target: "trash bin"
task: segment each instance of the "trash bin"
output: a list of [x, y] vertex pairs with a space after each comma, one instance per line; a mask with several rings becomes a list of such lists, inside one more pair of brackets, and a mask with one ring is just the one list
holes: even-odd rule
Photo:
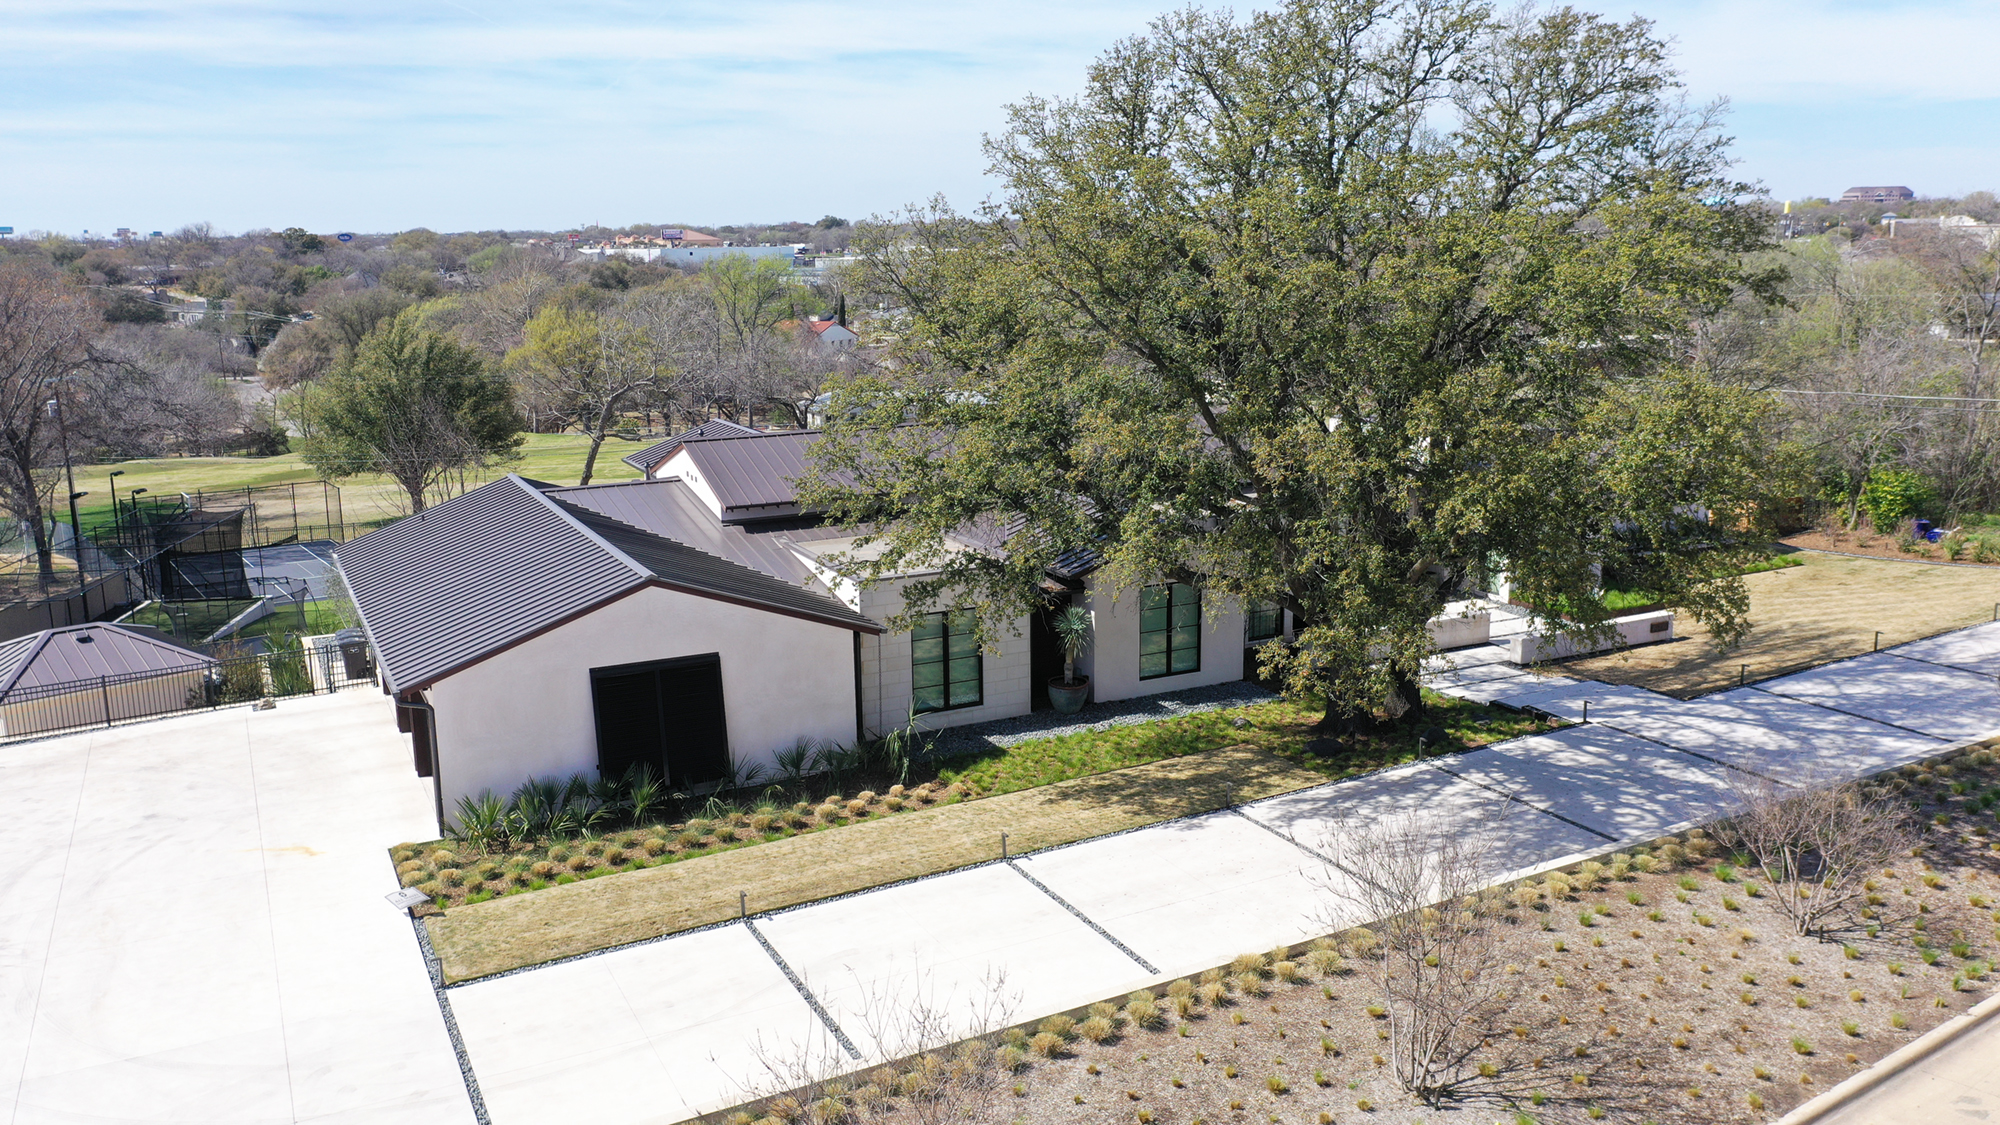
[[343, 660], [345, 678], [357, 681], [371, 680], [374, 675], [373, 663], [367, 641], [363, 631], [357, 628], [343, 629], [334, 635]]

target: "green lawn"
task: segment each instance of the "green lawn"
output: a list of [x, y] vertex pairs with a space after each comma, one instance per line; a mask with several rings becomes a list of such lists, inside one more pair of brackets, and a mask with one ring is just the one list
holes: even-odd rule
[[152, 626], [186, 644], [198, 643], [252, 605], [252, 599], [171, 603], [150, 602], [121, 619], [128, 623]]
[[299, 610], [287, 607], [242, 629], [236, 636], [245, 638], [296, 633], [302, 636], [313, 636], [334, 633], [344, 627], [336, 609], [331, 602], [311, 601], [303, 604], [303, 626]]
[[[1303, 750], [1323, 712], [1318, 700], [1297, 701], [1281, 699], [1253, 706], [1037, 740], [952, 763], [938, 773], [941, 780], [966, 782], [981, 796], [1008, 793], [1165, 759], [1241, 745], [1260, 749], [1329, 778], [1338, 779], [1417, 759], [1419, 726], [1399, 727], [1381, 734], [1344, 739], [1347, 752], [1326, 758]], [[1473, 747], [1543, 729], [1535, 720], [1509, 711], [1425, 692], [1431, 723], [1443, 728], [1458, 747]], [[1234, 726], [1237, 719], [1248, 721], [1248, 727]]]
[[[109, 472], [123, 470], [116, 482], [120, 499], [129, 499], [133, 487], [146, 488], [150, 496], [172, 496], [182, 492], [217, 491], [317, 480], [316, 474], [297, 453], [271, 457], [169, 457], [76, 467], [77, 488], [91, 493], [79, 506], [80, 521], [89, 524], [111, 523]], [[576, 483], [589, 448], [587, 438], [574, 434], [526, 434], [520, 459], [469, 483], [475, 485], [512, 471], [531, 478], [558, 483]], [[383, 475], [365, 475], [335, 482], [340, 489], [344, 520], [350, 524], [379, 524], [407, 513], [407, 502], [400, 488]], [[597, 462], [597, 480], [631, 479], [638, 474], [618, 459], [639, 447], [627, 442], [607, 442]]]

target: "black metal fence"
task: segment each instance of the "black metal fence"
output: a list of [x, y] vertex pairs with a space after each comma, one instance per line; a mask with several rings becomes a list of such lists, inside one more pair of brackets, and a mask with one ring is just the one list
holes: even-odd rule
[[15, 689], [0, 698], [0, 742], [50, 735], [282, 697], [322, 694], [374, 682], [375, 672], [364, 642], [356, 640], [343, 644], [329, 642], [279, 649], [261, 654], [191, 662], [182, 668], [107, 676]]

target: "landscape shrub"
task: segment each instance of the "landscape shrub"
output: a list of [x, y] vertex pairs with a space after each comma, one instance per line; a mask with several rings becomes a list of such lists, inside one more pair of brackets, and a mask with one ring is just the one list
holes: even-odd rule
[[1921, 475], [1907, 469], [1879, 468], [1872, 472], [1863, 486], [1861, 504], [1878, 534], [1893, 534], [1903, 521], [1923, 516], [1935, 506], [1935, 491]]

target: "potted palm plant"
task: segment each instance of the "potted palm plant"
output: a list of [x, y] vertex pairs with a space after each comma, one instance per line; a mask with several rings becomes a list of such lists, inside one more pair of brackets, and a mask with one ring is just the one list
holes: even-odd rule
[[1092, 616], [1085, 608], [1072, 606], [1051, 617], [1050, 628], [1064, 656], [1064, 672], [1061, 677], [1049, 679], [1047, 689], [1051, 704], [1061, 714], [1075, 714], [1085, 702], [1090, 690], [1090, 678], [1075, 676], [1075, 661], [1089, 648], [1092, 637]]

